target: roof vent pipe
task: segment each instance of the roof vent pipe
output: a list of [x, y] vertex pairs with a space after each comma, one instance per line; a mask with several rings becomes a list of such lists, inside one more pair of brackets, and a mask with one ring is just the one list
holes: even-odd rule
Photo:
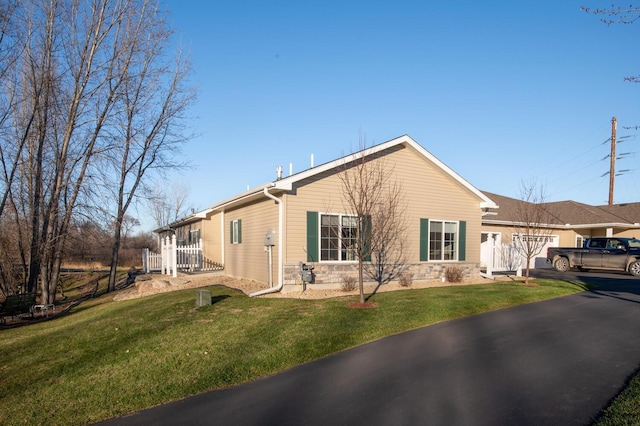
[[293, 165], [291, 162], [289, 165], [289, 176], [293, 175]]
[[282, 178], [282, 166], [278, 165], [277, 167], [276, 165], [276, 170], [277, 180], [281, 180]]

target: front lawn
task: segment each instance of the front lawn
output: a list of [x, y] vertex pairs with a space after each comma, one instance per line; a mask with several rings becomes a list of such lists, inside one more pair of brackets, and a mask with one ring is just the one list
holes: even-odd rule
[[537, 280], [538, 287], [525, 287], [518, 283], [500, 283], [410, 290], [375, 294], [371, 300], [379, 305], [373, 309], [352, 309], [347, 306], [358, 297], [311, 300], [268, 298], [250, 298], [237, 291], [221, 286], [208, 287], [213, 297], [213, 305], [195, 308], [195, 290], [191, 289], [114, 303], [110, 294], [84, 302], [62, 317], [46, 322], [0, 331], [0, 425], [46, 424], [51, 425], [87, 424], [194, 394], [250, 381], [329, 354], [410, 329], [478, 313], [579, 292], [585, 288], [580, 284], [551, 280]]

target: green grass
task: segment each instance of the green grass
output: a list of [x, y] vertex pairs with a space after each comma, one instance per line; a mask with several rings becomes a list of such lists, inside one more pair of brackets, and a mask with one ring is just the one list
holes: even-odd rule
[[249, 298], [241, 293], [224, 287], [210, 286], [214, 304], [195, 309], [195, 290], [176, 291], [129, 301], [115, 302], [107, 295], [84, 302], [61, 318], [0, 332], [0, 425], [52, 425], [87, 424], [204, 391], [236, 385], [370, 341], [426, 325], [496, 309], [560, 296], [583, 290], [582, 284], [539, 279], [537, 288], [514, 283], [448, 287], [380, 293], [370, 299], [379, 305], [373, 309], [350, 309], [347, 304], [358, 299], [350, 297], [316, 300]]
[[618, 396], [607, 409], [605, 409], [600, 418], [593, 424], [596, 426], [640, 425], [640, 372], [638, 372], [629, 382], [626, 388]]

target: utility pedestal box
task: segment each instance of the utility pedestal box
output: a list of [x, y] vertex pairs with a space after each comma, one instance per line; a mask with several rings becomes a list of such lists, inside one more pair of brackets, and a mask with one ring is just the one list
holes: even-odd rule
[[196, 295], [196, 307], [206, 306], [207, 305], [211, 305], [212, 303], [212, 299], [211, 292], [207, 290], [197, 290]]

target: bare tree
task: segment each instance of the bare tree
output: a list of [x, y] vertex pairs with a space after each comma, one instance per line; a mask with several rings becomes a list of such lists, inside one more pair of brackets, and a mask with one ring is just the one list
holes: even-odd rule
[[552, 231], [549, 226], [553, 220], [553, 216], [550, 212], [546, 200], [546, 194], [544, 186], [538, 185], [536, 181], [521, 182], [520, 193], [520, 198], [517, 203], [516, 208], [516, 212], [518, 220], [513, 222], [512, 226], [515, 234], [515, 246], [522, 256], [526, 259], [525, 272], [525, 285], [529, 285], [530, 267], [531, 260], [540, 253], [549, 240]]
[[377, 281], [379, 285], [396, 277], [405, 269], [406, 261], [403, 250], [403, 246], [405, 226], [403, 206], [400, 187], [395, 178], [394, 169], [387, 164], [384, 157], [366, 148], [366, 138], [361, 133], [359, 142], [360, 150], [353, 155], [353, 159], [344, 165], [338, 176], [341, 182], [343, 203], [346, 212], [355, 218], [357, 225], [357, 234], [354, 238], [342, 240], [351, 241], [351, 246], [344, 248], [351, 252], [358, 262], [358, 280], [360, 303], [364, 303], [364, 277], [365, 273]]
[[190, 191], [187, 185], [182, 182], [174, 181], [169, 187], [157, 185], [155, 188], [148, 191], [149, 194], [146, 199], [146, 204], [154, 221], [154, 225], [158, 228], [174, 222], [187, 215], [187, 204], [189, 197]]
[[[41, 297], [44, 303], [53, 303], [67, 235], [80, 199], [86, 210], [104, 207], [99, 204], [90, 205], [92, 193], [103, 192], [95, 188], [96, 182], [122, 183], [122, 170], [139, 178], [121, 185], [125, 194], [114, 216], [123, 218], [128, 206], [127, 197], [134, 196], [142, 178], [155, 165], [167, 163], [180, 139], [178, 122], [187, 101], [180, 97], [188, 65], [181, 58], [173, 70], [165, 64], [162, 48], [168, 44], [169, 33], [156, 0], [91, 0], [84, 2], [72, 1], [25, 0], [13, 3], [14, 9], [0, 7], [0, 26], [8, 15], [10, 24], [0, 40], [0, 56], [10, 59], [0, 64], [0, 71], [4, 77], [0, 86], [0, 155], [2, 162], [2, 201], [0, 205], [0, 218], [13, 220], [20, 235], [21, 257], [27, 265], [27, 291], [34, 291], [37, 283], [41, 282]], [[116, 167], [106, 167], [106, 157], [122, 159]]]
[[120, 97], [120, 110], [115, 114], [119, 122], [112, 133], [113, 148], [105, 157], [116, 171], [109, 186], [114, 189], [115, 202], [114, 240], [108, 289], [112, 291], [115, 287], [123, 220], [146, 176], [156, 169], [170, 168], [175, 169], [182, 166], [182, 162], [176, 161], [179, 147], [186, 139], [182, 132], [181, 122], [187, 108], [194, 99], [194, 92], [186, 87], [185, 80], [190, 70], [190, 64], [178, 54], [172, 68], [161, 61], [162, 51], [170, 36], [163, 17], [152, 1], [143, 1], [140, 9], [128, 10], [136, 27], [125, 46], [131, 57], [131, 64], [124, 70], [125, 76]]
[[[380, 203], [376, 206], [371, 214], [371, 225], [376, 227], [375, 231], [367, 230], [370, 234], [371, 261], [363, 263], [365, 275], [379, 283], [375, 290], [381, 285], [385, 284], [397, 278], [404, 273], [407, 268], [407, 259], [405, 250], [406, 232], [405, 205], [402, 195], [401, 188], [397, 181], [392, 180], [393, 168], [383, 188], [383, 195]], [[377, 160], [385, 163], [382, 167], [386, 168], [387, 164], [383, 159]]]

